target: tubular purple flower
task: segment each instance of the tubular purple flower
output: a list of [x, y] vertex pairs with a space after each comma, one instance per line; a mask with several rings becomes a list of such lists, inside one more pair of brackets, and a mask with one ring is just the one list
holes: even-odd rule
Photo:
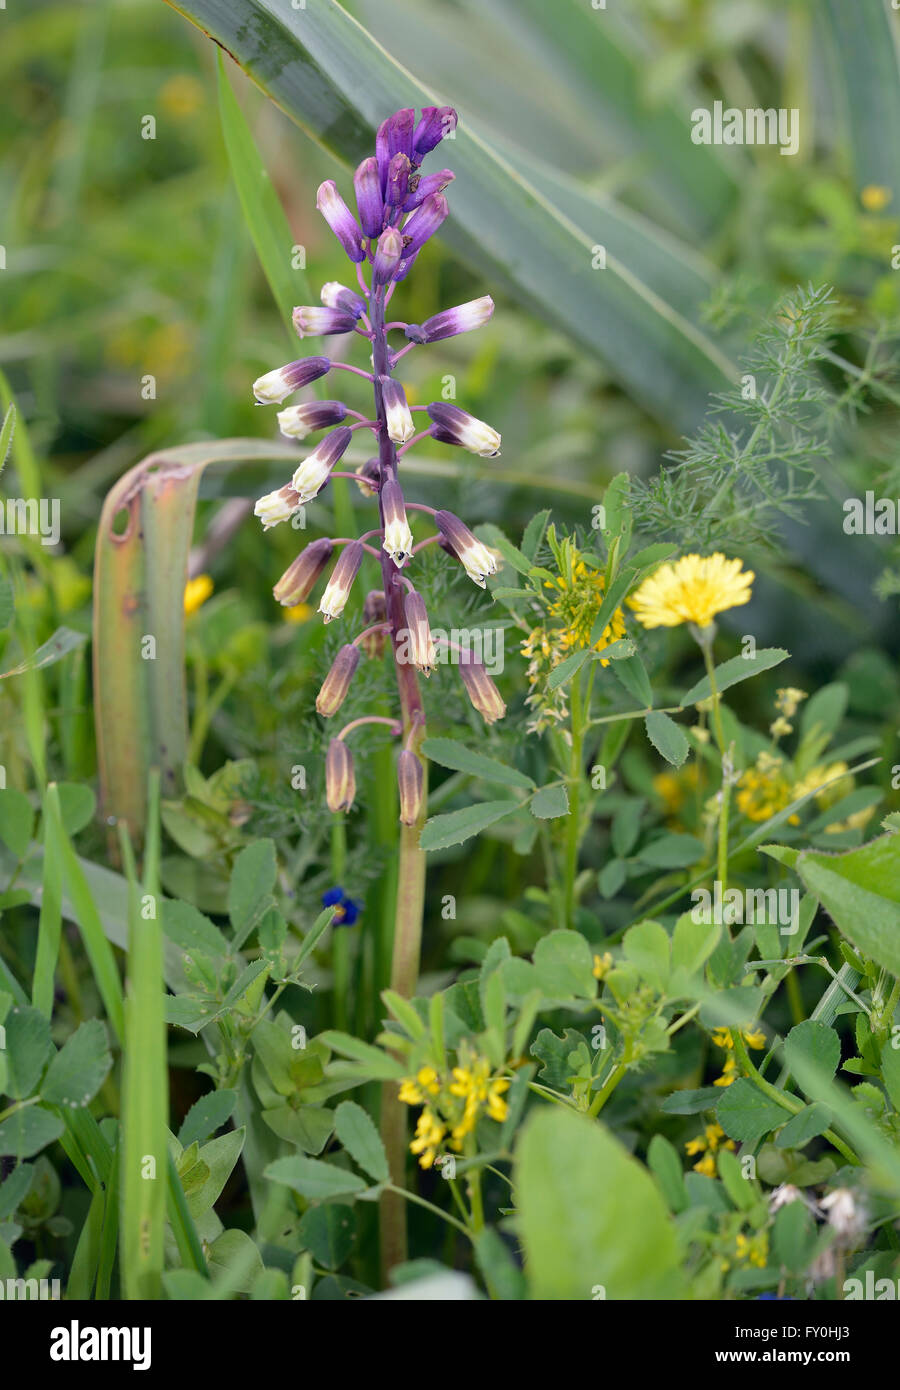
[[397, 153], [391, 159], [388, 167], [387, 186], [385, 196], [385, 203], [392, 208], [400, 208], [405, 202], [407, 196], [410, 176], [412, 166], [407, 155], [403, 153]]
[[356, 793], [355, 772], [352, 752], [341, 738], [332, 738], [329, 743], [326, 758], [326, 798], [329, 809], [334, 813], [349, 811], [352, 806]]
[[296, 361], [264, 374], [253, 383], [253, 390], [256, 401], [261, 404], [272, 404], [281, 403], [287, 396], [318, 379], [329, 371], [331, 363], [328, 358], [317, 356]]
[[496, 573], [496, 564], [490, 551], [455, 514], [445, 510], [438, 510], [434, 516], [434, 522], [471, 579], [482, 588], [486, 588], [486, 578]]
[[424, 793], [424, 771], [421, 761], [415, 753], [408, 749], [403, 749], [399, 755], [397, 769], [400, 815], [400, 824], [411, 825], [416, 823], [421, 811]]
[[383, 226], [384, 208], [382, 193], [382, 181], [379, 171], [379, 161], [374, 157], [368, 157], [358, 166], [354, 175], [354, 187], [360, 222], [367, 238], [377, 238]]
[[402, 281], [408, 276], [416, 261], [418, 253], [411, 255], [405, 255], [398, 265], [394, 273], [393, 279], [396, 284]]
[[366, 311], [368, 306], [362, 296], [337, 282], [333, 281], [324, 284], [320, 292], [320, 297], [324, 306], [351, 314], [356, 320]]
[[389, 226], [379, 237], [372, 265], [372, 282], [374, 287], [386, 284], [392, 277], [401, 259], [403, 248], [403, 238], [399, 230]]
[[302, 439], [311, 433], [339, 423], [347, 417], [347, 406], [341, 401], [330, 400], [312, 402], [290, 407], [277, 413], [277, 417], [280, 430], [284, 437]]
[[494, 682], [487, 672], [483, 664], [468, 653], [464, 653], [459, 665], [460, 674], [473, 707], [481, 714], [487, 724], [492, 724], [505, 715], [506, 707]]
[[388, 436], [396, 443], [404, 443], [414, 436], [415, 426], [407, 402], [403, 387], [396, 379], [383, 375], [378, 378], [385, 409]]
[[[363, 628], [369, 628], [387, 621], [387, 610], [384, 590], [372, 590], [367, 593], [363, 609]], [[383, 655], [386, 634], [382, 631], [373, 631], [363, 638], [361, 644], [369, 659], [377, 659]]]
[[415, 108], [405, 108], [399, 110], [392, 115], [387, 122], [387, 148], [389, 159], [393, 158], [396, 154], [401, 153], [411, 160], [413, 153], [413, 140], [415, 124]]
[[362, 262], [365, 258], [362, 233], [355, 219], [339, 193], [334, 180], [327, 180], [320, 185], [317, 194], [317, 207], [340, 242], [349, 258], [355, 262]]
[[356, 326], [356, 315], [339, 308], [312, 306], [298, 306], [293, 309], [292, 319], [295, 330], [301, 338], [308, 336], [317, 336], [339, 334], [353, 331]]
[[403, 228], [405, 243], [405, 256], [415, 255], [430, 237], [439, 229], [449, 212], [447, 200], [442, 193], [432, 193], [424, 201], [421, 206], [412, 213], [406, 221]]
[[409, 183], [409, 189], [406, 200], [403, 206], [405, 211], [410, 212], [420, 206], [430, 194], [443, 191], [455, 177], [454, 173], [447, 168], [439, 172], [423, 176], [414, 173]]
[[433, 423], [429, 432], [437, 440], [462, 447], [482, 457], [494, 457], [500, 454], [501, 435], [489, 425], [456, 406], [441, 402], [433, 402], [427, 406], [427, 412]]
[[329, 561], [334, 549], [332, 541], [326, 538], [320, 538], [306, 546], [285, 572], [274, 587], [273, 594], [276, 600], [284, 606], [293, 606], [306, 600]]
[[384, 520], [383, 537], [383, 548], [391, 557], [398, 568], [402, 568], [411, 555], [413, 544], [413, 538], [408, 522], [402, 489], [396, 481], [390, 480], [384, 483], [381, 492], [382, 511]]
[[363, 497], [370, 498], [377, 495], [381, 474], [381, 467], [379, 458], [375, 457], [368, 460], [360, 467], [355, 470], [355, 475], [358, 480], [357, 485]]
[[289, 519], [305, 501], [291, 485], [286, 485], [281, 488], [259, 498], [254, 506], [254, 514], [261, 519], [264, 531]]
[[422, 107], [422, 113], [414, 132], [413, 143], [414, 153], [420, 160], [456, 129], [458, 118], [455, 109], [449, 106], [439, 107]]
[[347, 427], [339, 427], [323, 439], [316, 448], [297, 468], [292, 479], [292, 486], [300, 496], [301, 503], [305, 503], [315, 497], [327, 481], [331, 471], [346, 450], [352, 438], [352, 431]]
[[355, 645], [345, 644], [338, 652], [327, 674], [316, 699], [316, 711], [324, 717], [332, 717], [341, 708], [348, 693], [352, 679], [360, 659], [360, 651]]
[[353, 583], [361, 565], [364, 553], [363, 544], [358, 541], [353, 541], [344, 548], [335, 565], [321, 600], [318, 611], [322, 613], [324, 622], [328, 623], [343, 612]]
[[405, 330], [405, 336], [411, 341], [422, 344], [436, 342], [453, 336], [480, 328], [490, 320], [494, 310], [494, 302], [490, 296], [485, 296], [441, 312], [427, 319], [420, 325], [409, 324]]
[[404, 596], [404, 615], [406, 626], [406, 639], [407, 655], [409, 662], [420, 670], [424, 676], [428, 677], [436, 664], [437, 658], [424, 601], [416, 590], [411, 590]]

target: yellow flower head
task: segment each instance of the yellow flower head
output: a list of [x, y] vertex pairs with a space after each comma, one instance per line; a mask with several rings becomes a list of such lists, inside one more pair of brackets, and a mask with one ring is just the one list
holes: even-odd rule
[[410, 1151], [419, 1157], [419, 1164], [424, 1169], [430, 1168], [433, 1164], [442, 1140], [446, 1132], [446, 1128], [427, 1106], [419, 1116], [416, 1129], [416, 1136], [410, 1144]]
[[606, 977], [613, 965], [613, 958], [610, 952], [605, 952], [602, 956], [599, 954], [594, 954], [593, 959], [593, 966], [592, 973], [595, 978], [601, 981]]
[[[545, 587], [552, 592], [553, 598], [548, 607], [548, 613], [556, 625], [556, 637], [565, 654], [575, 649], [582, 649], [589, 646], [593, 625], [602, 604], [605, 591], [605, 580], [602, 573], [589, 567], [581, 558], [574, 558], [571, 567], [571, 576], [562, 573], [555, 581], [545, 581]], [[594, 650], [601, 651], [625, 634], [624, 616], [621, 609], [616, 609], [598, 641], [594, 642]]]
[[738, 810], [750, 820], [760, 822], [768, 819], [794, 799], [788, 777], [782, 760], [764, 751], [758, 757], [755, 763], [743, 773], [738, 782], [736, 799]]
[[736, 1240], [736, 1255], [739, 1260], [744, 1260], [760, 1268], [764, 1268], [767, 1262], [768, 1254], [768, 1238], [767, 1233], [763, 1231], [749, 1238], [742, 1233], [738, 1234]]
[[882, 185], [867, 185], [861, 190], [860, 201], [865, 210], [871, 212], [880, 212], [889, 204], [892, 198], [892, 193], [890, 189]]
[[185, 617], [190, 616], [200, 608], [213, 593], [214, 585], [211, 577], [207, 574], [201, 574], [187, 581], [184, 593], [184, 607]]
[[692, 553], [672, 563], [663, 565], [644, 581], [628, 601], [643, 626], [649, 628], [676, 626], [688, 622], [700, 627], [707, 627], [718, 613], [747, 603], [751, 596], [751, 586], [755, 576], [752, 571], [743, 571], [741, 559], [728, 559], [719, 552], [705, 558]]
[[807, 698], [807, 693], [797, 687], [777, 688], [775, 704], [776, 709], [788, 719], [792, 718], [796, 713], [800, 702]]

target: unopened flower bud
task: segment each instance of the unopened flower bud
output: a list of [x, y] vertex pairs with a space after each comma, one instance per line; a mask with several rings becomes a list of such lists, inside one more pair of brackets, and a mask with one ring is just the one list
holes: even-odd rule
[[437, 659], [425, 605], [419, 593], [413, 590], [406, 593], [404, 600], [404, 615], [406, 626], [406, 642], [409, 662], [420, 670], [427, 678], [436, 664]]
[[293, 309], [292, 320], [295, 330], [300, 337], [341, 334], [353, 331], [356, 325], [356, 315], [341, 308], [334, 308], [327, 306], [298, 306]]
[[407, 219], [403, 228], [405, 243], [405, 256], [411, 256], [418, 252], [428, 239], [439, 229], [449, 212], [449, 207], [446, 199], [442, 193], [431, 193], [424, 201]]
[[490, 296], [484, 296], [477, 299], [441, 312], [427, 319], [420, 325], [408, 324], [404, 335], [411, 341], [418, 343], [431, 343], [479, 328], [489, 321], [494, 311], [494, 302]]
[[424, 770], [419, 757], [409, 749], [404, 749], [399, 754], [397, 770], [399, 795], [400, 819], [401, 824], [410, 826], [415, 824], [419, 817], [421, 811], [424, 793]]
[[321, 600], [318, 610], [326, 623], [339, 616], [344, 610], [352, 585], [361, 565], [364, 553], [363, 544], [358, 541], [353, 541], [344, 548], [334, 568]]
[[300, 501], [304, 503], [315, 497], [327, 480], [334, 465], [339, 461], [352, 439], [352, 431], [347, 427], [339, 427], [324, 438], [313, 452], [297, 467], [292, 480], [292, 486], [300, 496]]
[[455, 109], [449, 106], [439, 107], [423, 107], [421, 117], [414, 130], [413, 145], [415, 155], [421, 159], [438, 145], [442, 139], [446, 138], [456, 129], [458, 118]]
[[403, 205], [404, 211], [411, 212], [422, 204], [431, 194], [442, 192], [454, 180], [455, 176], [451, 170], [445, 169], [436, 173], [425, 175], [413, 174], [410, 180], [407, 196]]
[[280, 430], [284, 437], [302, 439], [311, 433], [339, 423], [346, 418], [347, 408], [343, 402], [331, 400], [306, 403], [279, 411], [277, 417]]
[[354, 674], [360, 659], [360, 653], [358, 647], [352, 644], [345, 644], [338, 652], [321, 687], [316, 700], [316, 711], [324, 717], [331, 717], [340, 709], [347, 695]]
[[367, 310], [367, 304], [360, 294], [344, 286], [339, 282], [333, 281], [324, 283], [320, 292], [320, 297], [323, 305], [327, 307], [351, 314], [356, 320]]
[[379, 458], [375, 457], [368, 460], [354, 471], [358, 481], [357, 485], [361, 494], [368, 499], [377, 494], [381, 473], [381, 467]]
[[441, 402], [433, 402], [427, 408], [427, 412], [433, 423], [429, 434], [442, 442], [460, 446], [482, 457], [494, 457], [500, 454], [501, 435], [489, 425], [456, 406]]
[[399, 208], [404, 204], [407, 196], [410, 174], [412, 166], [409, 157], [401, 152], [394, 155], [391, 159], [388, 167], [387, 184], [385, 196], [385, 201], [390, 207]]
[[[366, 595], [363, 611], [363, 624], [366, 629], [387, 622], [387, 613], [385, 595], [382, 590], [372, 590]], [[362, 640], [361, 645], [369, 659], [380, 659], [383, 654], [385, 642], [385, 631], [369, 632]]]
[[376, 287], [387, 283], [392, 277], [401, 259], [403, 251], [403, 237], [395, 227], [388, 227], [379, 237], [372, 267], [372, 284]]
[[393, 378], [383, 375], [378, 378], [385, 409], [388, 435], [394, 443], [405, 443], [415, 434], [415, 427], [402, 385]]
[[280, 403], [293, 392], [313, 382], [328, 372], [332, 363], [326, 357], [311, 357], [290, 363], [263, 375], [254, 382], [253, 390], [256, 401], [261, 404], [273, 404]]
[[412, 269], [417, 259], [418, 252], [412, 255], [405, 254], [399, 263], [394, 273], [393, 278], [394, 283], [400, 283], [406, 278]]
[[483, 664], [467, 653], [462, 656], [459, 667], [460, 673], [473, 707], [481, 714], [487, 724], [492, 724], [506, 713], [506, 707], [494, 682], [487, 672]]
[[364, 260], [363, 238], [355, 219], [339, 193], [334, 180], [327, 180], [320, 185], [317, 194], [317, 207], [340, 242], [349, 258], [356, 263]]
[[291, 607], [307, 599], [333, 553], [334, 547], [330, 539], [321, 538], [308, 544], [280, 578], [273, 590], [274, 598], [284, 606]]
[[454, 514], [444, 510], [435, 512], [434, 521], [442, 535], [449, 543], [469, 577], [482, 588], [486, 588], [486, 578], [496, 573], [497, 566], [491, 553], [485, 545], [479, 541], [464, 523]]
[[372, 239], [379, 235], [383, 225], [384, 209], [381, 180], [378, 160], [374, 157], [368, 157], [358, 167], [354, 175], [354, 187], [360, 222], [366, 237]]
[[349, 810], [352, 806], [356, 793], [355, 774], [352, 752], [345, 742], [339, 738], [332, 738], [329, 743], [326, 758], [326, 797], [329, 810], [335, 813]]
[[413, 546], [413, 537], [408, 523], [402, 489], [396, 481], [390, 480], [385, 483], [381, 491], [382, 506], [384, 523], [383, 534], [383, 549], [389, 554], [396, 565], [402, 568], [410, 556]]
[[254, 513], [262, 522], [264, 531], [282, 522], [289, 520], [302, 504], [303, 500], [291, 485], [285, 486], [262, 497], [255, 504]]

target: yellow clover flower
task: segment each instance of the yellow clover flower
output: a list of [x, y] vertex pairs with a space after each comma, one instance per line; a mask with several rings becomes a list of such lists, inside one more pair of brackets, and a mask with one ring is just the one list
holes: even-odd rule
[[416, 1129], [416, 1136], [410, 1144], [410, 1151], [419, 1157], [419, 1164], [424, 1170], [432, 1167], [442, 1140], [446, 1132], [446, 1128], [426, 1105], [419, 1117]]
[[707, 627], [718, 613], [747, 603], [751, 597], [751, 588], [755, 575], [753, 571], [743, 571], [741, 559], [728, 559], [719, 551], [706, 558], [692, 553], [672, 563], [663, 565], [643, 582], [627, 602], [645, 628], [672, 627], [688, 622], [702, 628]]

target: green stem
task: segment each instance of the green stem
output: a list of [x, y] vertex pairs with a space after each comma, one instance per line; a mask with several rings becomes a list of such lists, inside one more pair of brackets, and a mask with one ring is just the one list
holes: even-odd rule
[[569, 813], [566, 825], [566, 841], [564, 883], [564, 926], [572, 928], [574, 924], [575, 893], [580, 835], [580, 802], [583, 773], [582, 756], [584, 735], [583, 720], [583, 707], [579, 672], [572, 684], [571, 713], [571, 732], [572, 738], [569, 777]]
[[[796, 1114], [805, 1109], [805, 1103], [794, 1097], [790, 1096], [763, 1078], [749, 1057], [740, 1030], [732, 1027], [730, 1031], [737, 1057], [745, 1074], [757, 1088], [777, 1104], [792, 1114]], [[851, 1164], [858, 1167], [860, 1160], [854, 1151], [832, 1130], [828, 1128], [822, 1136]]]
[[717, 872], [723, 900], [727, 889], [728, 865], [728, 824], [730, 808], [731, 779], [729, 763], [725, 745], [724, 731], [721, 717], [720, 698], [715, 677], [711, 641], [700, 641], [711, 690], [714, 729], [722, 767], [722, 779], [717, 840]]

